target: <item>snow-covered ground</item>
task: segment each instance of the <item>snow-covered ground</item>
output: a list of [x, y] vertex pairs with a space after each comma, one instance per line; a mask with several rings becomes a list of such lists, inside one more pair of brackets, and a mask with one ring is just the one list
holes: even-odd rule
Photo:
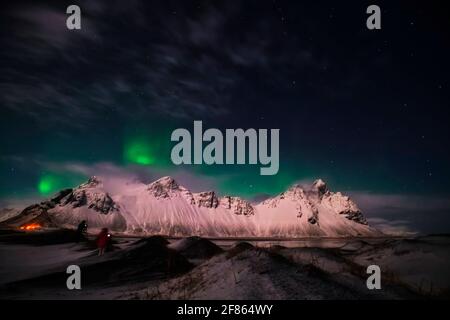
[[12, 282], [32, 278], [50, 273], [64, 266], [67, 266], [83, 257], [87, 256], [89, 252], [79, 250], [81, 246], [73, 243], [42, 246], [34, 246], [19, 244], [0, 244], [0, 285], [8, 282]]
[[386, 275], [393, 281], [406, 284], [411, 290], [426, 295], [450, 295], [450, 237], [444, 236], [429, 236], [414, 239], [392, 240], [388, 240], [376, 246], [364, 246], [348, 254], [349, 258], [356, 263], [361, 265], [374, 264], [379, 265]]
[[[380, 239], [370, 241], [359, 239], [325, 239], [309, 242], [290, 241], [278, 242], [264, 241], [248, 243], [233, 240], [213, 242], [202, 238], [194, 237], [168, 241], [160, 236], [142, 239], [115, 238], [114, 250], [99, 258], [90, 243], [74, 243], [70, 241], [61, 241], [57, 244], [32, 240], [22, 237], [0, 234], [0, 298], [13, 299], [406, 299], [413, 298], [448, 297], [450, 285], [450, 237], [426, 237], [411, 239]], [[82, 290], [67, 291], [65, 282], [68, 275], [64, 272], [69, 264], [78, 264], [82, 271]], [[366, 286], [366, 267], [372, 264], [380, 265], [382, 290], [368, 290]]]

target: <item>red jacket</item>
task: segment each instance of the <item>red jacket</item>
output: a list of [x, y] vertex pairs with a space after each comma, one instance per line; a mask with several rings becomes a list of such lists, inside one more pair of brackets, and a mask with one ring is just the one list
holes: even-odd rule
[[98, 247], [100, 248], [104, 248], [106, 247], [108, 243], [110, 238], [109, 235], [108, 231], [102, 230], [97, 237], [96, 242]]

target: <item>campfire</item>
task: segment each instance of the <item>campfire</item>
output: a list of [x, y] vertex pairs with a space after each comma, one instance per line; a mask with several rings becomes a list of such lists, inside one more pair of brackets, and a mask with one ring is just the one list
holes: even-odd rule
[[36, 223], [30, 223], [32, 224], [27, 224], [20, 227], [20, 231], [21, 230], [31, 231], [36, 230], [41, 228], [40, 224]]

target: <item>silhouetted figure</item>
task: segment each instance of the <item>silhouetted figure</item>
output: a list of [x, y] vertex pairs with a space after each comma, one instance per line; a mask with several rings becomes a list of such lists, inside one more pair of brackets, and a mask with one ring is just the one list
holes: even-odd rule
[[107, 228], [103, 228], [99, 234], [98, 235], [96, 241], [97, 246], [99, 251], [98, 254], [100, 256], [104, 254], [105, 250], [109, 243], [111, 238], [111, 233], [110, 235]]
[[85, 220], [81, 221], [77, 228], [76, 235], [76, 242], [78, 242], [85, 239], [85, 236], [87, 232], [87, 228], [88, 226]]

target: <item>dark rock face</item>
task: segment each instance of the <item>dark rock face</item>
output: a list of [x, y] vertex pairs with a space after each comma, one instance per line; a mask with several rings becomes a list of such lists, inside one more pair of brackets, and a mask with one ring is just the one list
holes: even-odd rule
[[179, 186], [173, 178], [169, 177], [164, 177], [152, 183], [148, 186], [148, 190], [154, 197], [159, 198], [169, 198], [170, 196], [171, 191], [180, 190]]
[[73, 208], [81, 207], [82, 206], [86, 205], [87, 201], [86, 195], [84, 191], [81, 191], [76, 193], [72, 193], [67, 197], [65, 199], [63, 205], [66, 205], [71, 204]]
[[368, 225], [368, 223], [361, 211], [343, 211], [338, 214], [344, 215], [348, 220], [351, 220], [364, 225]]
[[308, 222], [311, 224], [315, 224], [319, 222], [319, 213], [318, 209], [313, 205], [315, 204], [309, 203], [310, 205], [311, 211], [308, 217]]
[[77, 190], [65, 198], [63, 205], [70, 205], [74, 208], [85, 206], [96, 211], [100, 213], [107, 214], [118, 209], [115, 203], [108, 193], [98, 194], [90, 194], [83, 190]]
[[322, 179], [318, 179], [313, 183], [312, 188], [313, 191], [317, 191], [319, 195], [319, 197], [323, 196], [327, 191], [328, 193], [328, 188], [326, 184]]
[[51, 197], [51, 201], [55, 203], [56, 204], [60, 203], [61, 200], [73, 191], [72, 187], [67, 189], [65, 189], [59, 192], [52, 198]]
[[110, 194], [106, 194], [104, 197], [95, 199], [94, 200], [88, 207], [93, 209], [98, 212], [100, 212], [104, 214], [108, 214], [110, 211], [117, 210], [116, 207], [115, 203], [109, 195]]
[[233, 213], [239, 215], [246, 215], [244, 216], [254, 215], [254, 209], [252, 205], [247, 201], [244, 200], [238, 197], [225, 196], [220, 199], [220, 201], [221, 205], [227, 209], [232, 209]]
[[318, 216], [313, 216], [315, 215], [311, 216], [308, 218], [308, 222], [311, 224], [316, 224], [318, 220], [317, 217]]
[[201, 192], [194, 195], [195, 200], [196, 204], [200, 207], [213, 208], [217, 208], [219, 201], [214, 191], [204, 191], [206, 192]]

